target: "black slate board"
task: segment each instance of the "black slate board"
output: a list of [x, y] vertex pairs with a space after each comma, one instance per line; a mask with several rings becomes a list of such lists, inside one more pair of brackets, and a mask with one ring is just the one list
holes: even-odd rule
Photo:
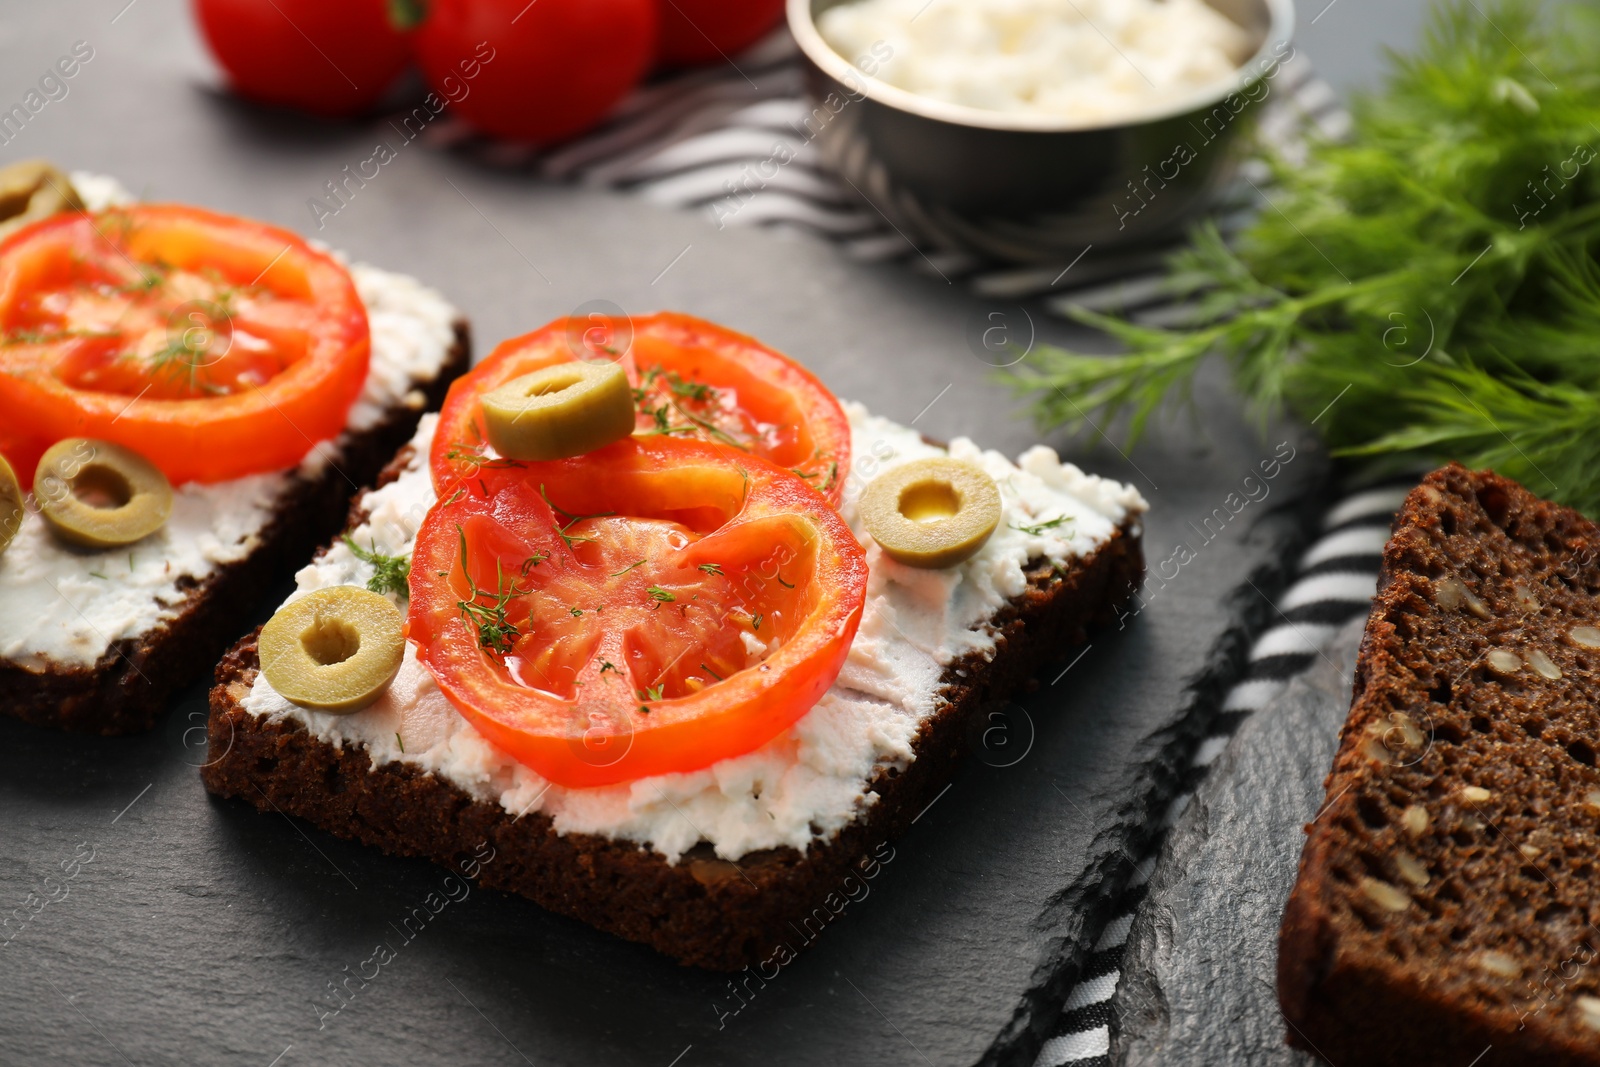
[[1124, 1067], [1231, 1064], [1243, 1067], [1308, 1067], [1317, 1059], [1284, 1046], [1286, 1023], [1276, 1003], [1277, 937], [1283, 909], [1297, 873], [1306, 824], [1314, 819], [1324, 800], [1323, 781], [1333, 761], [1339, 733], [1349, 711], [1351, 682], [1365, 617], [1346, 623], [1308, 670], [1240, 727], [1165, 841], [1146, 898], [1130, 932], [1112, 1012], [1118, 1021], [1112, 1061]]
[[[1240, 626], [1263, 619], [1326, 465], [1292, 430], [1258, 435], [1213, 375], [1196, 389], [1201, 419], [1124, 457], [1111, 447], [1068, 450], [1087, 467], [1137, 484], [1154, 504], [1145, 539], [1152, 566], [1194, 554], [1123, 629], [1100, 634], [1076, 664], [1019, 704], [1006, 745], [973, 762], [901, 842], [869, 894], [735, 1014], [727, 979], [689, 970], [506, 895], [484, 891], [450, 904], [404, 945], [394, 929], [446, 876], [426, 863], [397, 860], [239, 804], [211, 802], [197, 780], [205, 686], [195, 684], [155, 734], [121, 741], [68, 737], [0, 721], [0, 915], [53, 895], [0, 949], [0, 1061], [22, 1063], [340, 1064], [453, 1060], [488, 1063], [693, 1065], [749, 1062], [921, 1064], [1029, 1063], [1081, 956], [1177, 782], [1180, 754], [1200, 736], [1246, 646]], [[246, 108], [200, 86], [205, 62], [178, 0], [73, 0], [12, 10], [1, 44], [14, 96], [80, 39], [96, 50], [70, 87], [0, 151], [0, 162], [43, 154], [67, 166], [114, 174], [149, 198], [189, 201], [276, 221], [441, 288], [473, 317], [480, 349], [597, 299], [634, 311], [682, 308], [757, 335], [809, 364], [837, 391], [939, 438], [967, 435], [1014, 455], [1036, 439], [966, 339], [998, 309], [935, 276], [852, 264], [816, 241], [727, 229], [606, 192], [540, 184], [412, 144], [319, 233], [306, 202], [389, 133], [381, 120], [327, 128]], [[1297, 450], [1262, 501], [1233, 517], [1216, 511], [1284, 440]], [[397, 957], [337, 1016], [326, 986], [357, 971], [386, 937]], [[1035, 316], [1039, 339], [1094, 341]]]

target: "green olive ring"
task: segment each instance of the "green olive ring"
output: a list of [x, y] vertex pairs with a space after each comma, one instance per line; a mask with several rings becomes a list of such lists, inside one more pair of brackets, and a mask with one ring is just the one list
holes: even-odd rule
[[888, 556], [910, 566], [934, 569], [954, 566], [978, 552], [997, 528], [1002, 514], [1000, 493], [992, 477], [971, 462], [941, 457], [914, 461], [887, 472], [870, 482], [861, 497], [860, 508], [865, 528]]
[[25, 517], [24, 497], [13, 469], [4, 457], [0, 455], [0, 553], [4, 552], [18, 532]]
[[487, 393], [481, 401], [487, 437], [497, 452], [510, 459], [537, 461], [561, 459], [585, 454], [632, 435], [636, 421], [632, 390], [624, 370], [617, 364], [576, 361], [556, 365], [517, 378]]
[[84, 211], [82, 200], [66, 175], [44, 160], [28, 160], [0, 168], [0, 239], [30, 223], [66, 210]]
[[87, 548], [109, 548], [132, 544], [158, 531], [169, 519], [173, 503], [173, 490], [165, 475], [145, 458], [127, 448], [107, 442], [81, 438], [67, 438], [50, 447], [39, 460], [34, 482], [40, 513], [61, 538]]
[[297, 706], [343, 714], [352, 713], [369, 705], [387, 690], [401, 667], [404, 652], [403, 619], [399, 610], [387, 597], [355, 586], [337, 586], [314, 591], [283, 606], [264, 626], [257, 641], [262, 674], [278, 693]]

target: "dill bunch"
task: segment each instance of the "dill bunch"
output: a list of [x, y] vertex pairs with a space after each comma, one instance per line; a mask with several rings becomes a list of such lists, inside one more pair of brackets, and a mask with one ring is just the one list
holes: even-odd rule
[[1167, 290], [1196, 302], [1195, 325], [1165, 330], [1080, 310], [1075, 317], [1114, 336], [1127, 351], [1101, 357], [1046, 347], [1005, 375], [1042, 426], [1083, 430], [1089, 423], [1127, 413], [1130, 440], [1170, 403], [1186, 400], [1196, 369], [1213, 354], [1226, 359], [1239, 390], [1263, 418], [1284, 410], [1315, 426], [1336, 454], [1485, 465], [1592, 515], [1600, 514], [1600, 74], [1600, 1], [1576, 0], [1542, 9], [1531, 0], [1449, 0], [1434, 9], [1424, 42], [1413, 56], [1393, 56], [1383, 91], [1356, 99], [1349, 140], [1314, 142], [1301, 165], [1274, 158], [1267, 203], [1230, 249], [1212, 225], [1201, 226], [1169, 263]]

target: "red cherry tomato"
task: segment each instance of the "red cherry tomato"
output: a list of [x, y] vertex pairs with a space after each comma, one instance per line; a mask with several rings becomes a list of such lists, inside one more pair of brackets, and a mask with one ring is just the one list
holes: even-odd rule
[[325, 116], [346, 116], [367, 110], [382, 96], [409, 61], [409, 44], [388, 17], [388, 0], [195, 0], [194, 6], [201, 29], [215, 59], [224, 68], [233, 87], [243, 96], [264, 103], [292, 106]]
[[723, 60], [752, 45], [779, 22], [785, 9], [785, 0], [659, 0], [661, 15], [659, 61], [665, 65], [691, 65]]
[[655, 50], [658, 26], [655, 0], [435, 0], [414, 36], [415, 56], [431, 86], [468, 122], [491, 135], [523, 142], [554, 142], [580, 132], [602, 118], [646, 74]]

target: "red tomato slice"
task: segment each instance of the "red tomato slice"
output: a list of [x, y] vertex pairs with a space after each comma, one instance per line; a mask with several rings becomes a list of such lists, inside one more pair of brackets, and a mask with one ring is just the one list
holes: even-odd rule
[[849, 469], [852, 443], [848, 421], [837, 399], [814, 375], [787, 357], [753, 339], [709, 322], [675, 312], [634, 319], [560, 319], [530, 334], [507, 340], [452, 387], [440, 415], [431, 455], [435, 484], [443, 497], [460, 478], [473, 476], [484, 460], [480, 397], [504, 383], [547, 366], [580, 358], [623, 361], [634, 384], [639, 411], [636, 435], [703, 440], [759, 457], [795, 473], [837, 507]]
[[0, 447], [20, 476], [30, 478], [42, 450], [65, 437], [86, 436], [122, 444], [148, 457], [175, 483], [220, 481], [294, 466], [317, 443], [339, 435], [368, 374], [370, 340], [366, 312], [346, 269], [290, 232], [263, 224], [183, 206], [144, 205], [92, 215], [62, 214], [20, 231], [0, 244], [0, 402], [8, 412]]
[[632, 438], [576, 459], [486, 469], [433, 507], [421, 526], [412, 560], [409, 636], [447, 697], [491, 743], [557, 784], [582, 788], [701, 768], [760, 747], [805, 715], [836, 679], [860, 621], [868, 574], [864, 553], [839, 515], [805, 482], [780, 467], [703, 442], [668, 438]]

